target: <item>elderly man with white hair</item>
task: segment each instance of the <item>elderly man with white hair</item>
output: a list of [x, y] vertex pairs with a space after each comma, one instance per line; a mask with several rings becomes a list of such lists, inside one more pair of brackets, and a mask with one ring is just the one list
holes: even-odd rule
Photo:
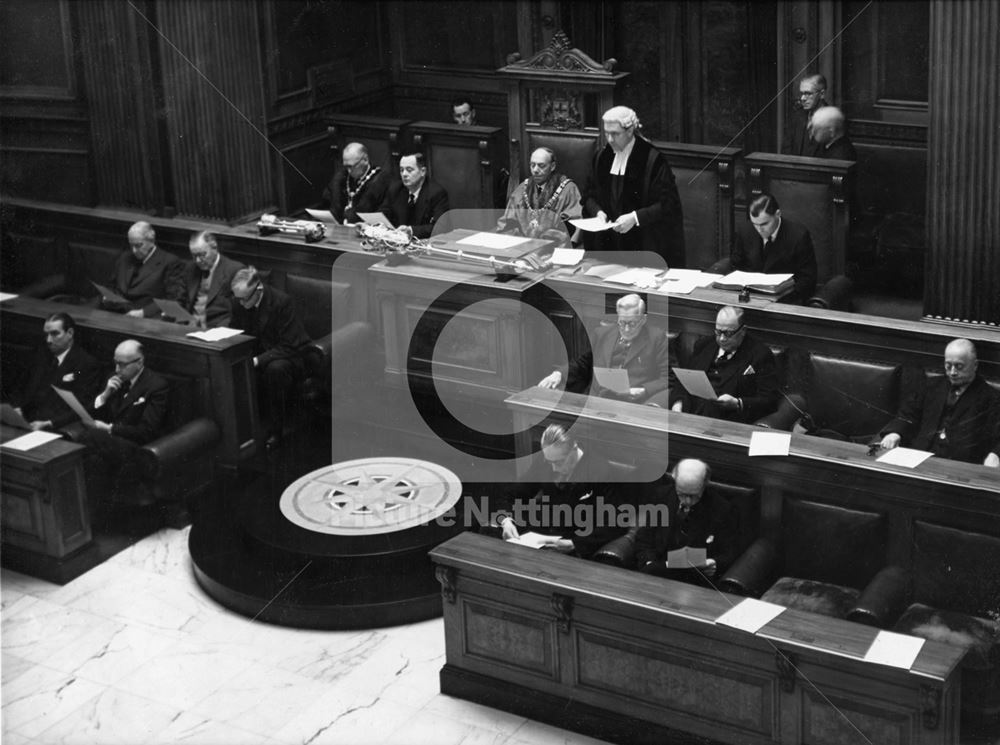
[[580, 192], [573, 180], [559, 172], [555, 153], [547, 147], [541, 147], [532, 152], [529, 164], [531, 176], [518, 185], [511, 194], [504, 212], [497, 224], [497, 231], [535, 238], [554, 240], [560, 245], [568, 245], [569, 237], [565, 221], [581, 217]]
[[372, 166], [368, 151], [362, 143], [352, 142], [345, 146], [342, 153], [342, 162], [343, 168], [337, 171], [323, 193], [322, 206], [327, 206], [338, 221], [358, 222], [358, 212], [377, 212], [391, 182], [391, 175], [378, 166]]
[[603, 114], [603, 130], [608, 143], [596, 156], [583, 199], [585, 215], [599, 217], [613, 223], [611, 230], [586, 234], [587, 249], [629, 251], [651, 251], [661, 256], [670, 267], [686, 267], [682, 208], [672, 171], [665, 157], [639, 132], [641, 125], [635, 111], [623, 106], [615, 106]]
[[846, 134], [846, 123], [844, 115], [839, 108], [832, 106], [826, 106], [819, 109], [813, 114], [811, 122], [812, 136], [817, 145], [814, 155], [822, 158], [857, 161], [857, 154], [855, 148]]

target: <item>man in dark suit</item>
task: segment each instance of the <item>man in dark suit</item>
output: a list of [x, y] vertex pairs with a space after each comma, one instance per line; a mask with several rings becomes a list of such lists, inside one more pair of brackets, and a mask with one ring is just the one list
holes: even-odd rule
[[76, 340], [76, 323], [70, 315], [61, 312], [50, 315], [44, 322], [43, 329], [46, 339], [46, 348], [40, 348], [30, 369], [31, 376], [22, 390], [15, 398], [14, 402], [19, 411], [29, 422], [32, 430], [46, 429], [51, 430], [63, 427], [76, 419], [76, 415], [52, 389], [52, 385], [70, 391], [86, 406], [94, 397], [100, 384], [100, 365]]
[[648, 140], [637, 134], [641, 126], [635, 112], [627, 107], [615, 106], [603, 115], [603, 130], [608, 143], [595, 157], [591, 174], [582, 198], [585, 216], [598, 217], [614, 223], [612, 230], [584, 233], [587, 250], [650, 251], [661, 256], [669, 267], [680, 268], [686, 266], [682, 208], [673, 174], [666, 159]]
[[323, 205], [328, 207], [337, 220], [355, 223], [359, 221], [357, 212], [374, 212], [378, 211], [384, 199], [390, 183], [390, 173], [377, 166], [371, 165], [367, 149], [362, 143], [352, 142], [344, 147], [342, 155], [343, 168], [337, 171], [323, 194]]
[[[667, 390], [671, 364], [670, 349], [664, 334], [651, 331], [646, 324], [645, 303], [638, 294], [630, 294], [619, 299], [616, 305], [617, 325], [600, 330], [590, 350], [569, 365], [566, 377], [566, 390], [582, 394], [589, 389], [593, 395], [661, 406], [666, 407], [668, 400]], [[615, 392], [600, 385], [594, 377], [594, 366], [625, 369], [628, 373], [630, 389], [627, 394]], [[563, 380], [563, 372], [558, 369], [539, 382], [539, 386], [546, 388], [557, 388]]]
[[[684, 459], [676, 465], [671, 476], [650, 484], [644, 502], [651, 504], [666, 504], [668, 512], [667, 524], [653, 527], [641, 526], [636, 533], [636, 568], [647, 573], [702, 585], [710, 584], [710, 578], [721, 575], [737, 557], [738, 542], [736, 516], [732, 506], [714, 491], [709, 483], [710, 469], [706, 463], [695, 459]], [[706, 564], [677, 566], [669, 562], [668, 552], [685, 548], [706, 548]]]
[[519, 538], [519, 528], [527, 527], [551, 537], [543, 548], [588, 558], [606, 543], [625, 534], [631, 526], [628, 522], [635, 519], [635, 505], [626, 504], [623, 490], [617, 484], [608, 461], [590, 450], [585, 450], [559, 423], [547, 426], [541, 438], [541, 453], [537, 454], [523, 480], [502, 498], [492, 519], [506, 541]]
[[774, 196], [765, 193], [754, 199], [748, 206], [749, 225], [741, 225], [736, 232], [731, 253], [733, 269], [751, 272], [776, 273], [793, 273], [794, 289], [782, 298], [780, 302], [801, 304], [810, 298], [815, 291], [818, 270], [814, 249], [810, 234], [804, 226], [782, 217], [778, 203]]
[[401, 157], [399, 166], [401, 181], [390, 186], [380, 209], [396, 227], [410, 227], [415, 238], [425, 239], [430, 237], [434, 225], [449, 208], [449, 197], [444, 188], [427, 178], [427, 170], [425, 158], [422, 153], [411, 153]]
[[826, 106], [817, 110], [813, 116], [812, 123], [813, 139], [817, 142], [816, 157], [853, 161], [857, 161], [857, 153], [846, 132], [846, 123], [844, 115], [838, 107]]
[[139, 448], [163, 434], [169, 403], [169, 384], [165, 379], [146, 368], [142, 345], [137, 340], [125, 340], [117, 346], [114, 353], [115, 373], [108, 380], [103, 391], [93, 400], [94, 420], [79, 438], [88, 448], [85, 464], [89, 487], [98, 498], [109, 494], [114, 502], [142, 499], [140, 484], [142, 474]]
[[191, 237], [189, 243], [192, 262], [185, 267], [185, 298], [184, 307], [191, 313], [198, 318], [200, 327], [214, 327], [227, 326], [230, 320], [232, 311], [232, 294], [231, 285], [233, 277], [244, 265], [222, 255], [219, 250], [217, 240], [213, 234], [207, 231], [200, 231]]
[[692, 396], [678, 383], [670, 390], [670, 402], [672, 410], [749, 423], [769, 414], [776, 409], [780, 395], [775, 361], [769, 348], [749, 336], [743, 318], [743, 308], [725, 306], [717, 313], [714, 338], [702, 338], [695, 343], [689, 358], [680, 360], [680, 368], [705, 371], [717, 395], [717, 399], [711, 400]]
[[266, 447], [271, 450], [279, 446], [286, 417], [286, 400], [293, 387], [304, 378], [311, 341], [290, 298], [279, 290], [265, 286], [255, 267], [249, 266], [237, 272], [232, 280], [233, 304], [232, 324], [255, 338], [253, 363], [258, 379], [258, 386], [266, 429]]
[[1000, 467], [1000, 395], [977, 372], [978, 361], [975, 346], [968, 339], [955, 339], [947, 345], [944, 356], [945, 376], [927, 381], [923, 389], [908, 398], [897, 415], [882, 431], [881, 447], [889, 449], [902, 445], [930, 452], [940, 457], [985, 465], [994, 468]]
[[816, 157], [817, 144], [812, 135], [812, 118], [815, 111], [828, 105], [825, 96], [827, 85], [825, 77], [819, 74], [805, 76], [800, 82], [798, 99], [792, 113], [783, 143], [783, 153], [797, 156]]
[[121, 253], [116, 262], [108, 285], [128, 301], [128, 305], [104, 301], [105, 309], [124, 312], [133, 317], [155, 317], [161, 314], [153, 298], [165, 298], [184, 304], [184, 267], [182, 262], [170, 253], [158, 249], [154, 230], [148, 222], [137, 222], [131, 226], [128, 232], [128, 238], [131, 249], [130, 253]]

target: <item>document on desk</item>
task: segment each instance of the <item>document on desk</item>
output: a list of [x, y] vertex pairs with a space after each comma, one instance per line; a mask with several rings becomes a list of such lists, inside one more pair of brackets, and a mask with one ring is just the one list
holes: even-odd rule
[[158, 307], [162, 314], [174, 319], [179, 322], [193, 325], [197, 325], [197, 318], [191, 314], [178, 303], [176, 301], [168, 299], [154, 298], [153, 302]]
[[366, 223], [374, 225], [380, 224], [391, 228], [395, 227], [387, 217], [387, 216], [380, 212], [369, 213], [365, 212], [357, 212], [358, 218]]
[[626, 270], [625, 265], [613, 264], [597, 264], [586, 271], [584, 276], [591, 276], [603, 279]]
[[539, 534], [534, 532], [521, 533], [517, 539], [508, 539], [507, 542], [519, 544], [535, 549], [539, 549], [548, 544], [554, 543], [560, 539], [560, 536]]
[[707, 549], [704, 547], [683, 547], [681, 548], [669, 551], [667, 557], [668, 569], [689, 569], [695, 567], [701, 568], [705, 566], [707, 562]]
[[10, 293], [0, 292], [0, 302], [2, 302], [14, 299], [19, 295]]
[[336, 225], [340, 225], [340, 223], [330, 211], [326, 210], [317, 210], [306, 208], [306, 212], [314, 219], [326, 223]]
[[597, 217], [581, 218], [568, 220], [570, 224], [586, 232], [602, 232], [611, 229], [616, 223], [607, 221]]
[[622, 368], [617, 368], [599, 367], [595, 366], [593, 369], [594, 377], [601, 386], [614, 392], [623, 394], [627, 394], [630, 389], [628, 371]]
[[2, 444], [3, 447], [19, 451], [27, 451], [51, 441], [62, 438], [60, 434], [49, 432], [39, 430], [39, 431], [30, 432], [22, 436], [10, 440]]
[[7, 425], [22, 429], [30, 429], [30, 423], [19, 413], [15, 407], [7, 402], [0, 404], [0, 422]]
[[922, 638], [882, 630], [878, 632], [863, 659], [868, 662], [873, 662], [903, 669], [910, 669], [926, 640]]
[[715, 623], [728, 626], [750, 632], [755, 633], [772, 621], [784, 611], [786, 607], [775, 604], [750, 598], [747, 598], [730, 609], [717, 618]]
[[56, 393], [77, 415], [85, 424], [93, 424], [94, 420], [90, 414], [71, 391], [58, 388], [55, 386], [50, 386]]
[[532, 239], [526, 237], [499, 233], [485, 232], [478, 232], [457, 241], [457, 244], [484, 248], [496, 250], [509, 249], [530, 241]]
[[877, 458], [877, 462], [885, 463], [913, 469], [917, 467], [927, 459], [932, 456], [931, 452], [902, 447], [896, 447], [885, 452]]
[[710, 400], [714, 400], [718, 397], [705, 371], [699, 370], [687, 369], [675, 367], [673, 370], [678, 380], [688, 393], [697, 397]]
[[754, 431], [751, 435], [751, 439], [749, 444], [748, 455], [752, 457], [759, 456], [789, 456], [791, 434], [784, 432], [770, 432]]
[[633, 267], [621, 272], [605, 277], [605, 281], [612, 283], [648, 287], [655, 284], [658, 284], [661, 278], [662, 271], [654, 268]]
[[110, 288], [91, 281], [91, 283], [101, 294], [105, 301], [131, 305], [130, 301], [120, 295]]
[[220, 341], [230, 337], [244, 333], [242, 329], [234, 329], [226, 327], [218, 327], [200, 331], [190, 332], [185, 335], [201, 340], [209, 342]]
[[553, 253], [551, 259], [552, 264], [558, 266], [576, 266], [583, 258], [585, 251], [584, 249], [563, 248], [556, 248]]

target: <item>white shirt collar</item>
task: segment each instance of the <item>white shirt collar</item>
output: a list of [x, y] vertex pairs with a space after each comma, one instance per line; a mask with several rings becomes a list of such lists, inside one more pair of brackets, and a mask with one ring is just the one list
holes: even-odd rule
[[779, 217], [778, 225], [774, 231], [768, 239], [762, 239], [765, 246], [770, 242], [775, 242], [779, 232], [782, 224], [782, 218]]
[[56, 355], [57, 362], [57, 366], [62, 365], [64, 360], [71, 348], [70, 345], [65, 351], [58, 355]]
[[633, 137], [629, 144], [620, 152], [615, 151], [614, 158], [610, 171], [611, 175], [624, 175], [628, 159], [634, 147], [636, 139]]

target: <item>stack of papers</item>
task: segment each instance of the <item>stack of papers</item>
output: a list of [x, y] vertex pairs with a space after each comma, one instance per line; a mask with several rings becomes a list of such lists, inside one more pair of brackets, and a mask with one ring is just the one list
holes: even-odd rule
[[593, 266], [585, 272], [585, 276], [591, 276], [603, 279], [613, 275], [617, 274], [626, 270], [625, 265], [613, 264], [599, 264], [594, 266]]
[[27, 451], [51, 441], [62, 438], [60, 434], [42, 431], [34, 431], [8, 441], [2, 444], [3, 447], [13, 450], [22, 451]]
[[219, 341], [237, 335], [242, 334], [243, 330], [224, 327], [218, 327], [216, 328], [193, 332], [189, 332], [187, 336], [210, 342]]
[[792, 273], [771, 274], [754, 272], [734, 271], [714, 282], [715, 288], [731, 290], [739, 290], [745, 287], [755, 291], [776, 294], [790, 288], [794, 284]]
[[558, 266], [573, 266], [579, 263], [583, 258], [585, 251], [584, 249], [563, 248], [556, 248], [553, 253], [551, 259], [552, 264]]
[[487, 232], [478, 232], [457, 241], [457, 244], [472, 246], [494, 250], [507, 249], [517, 246], [530, 241], [532, 239], [519, 236], [506, 234]]
[[686, 269], [671, 269], [667, 272], [659, 289], [670, 294], [690, 294], [694, 289], [708, 287], [723, 276], [722, 275]]

